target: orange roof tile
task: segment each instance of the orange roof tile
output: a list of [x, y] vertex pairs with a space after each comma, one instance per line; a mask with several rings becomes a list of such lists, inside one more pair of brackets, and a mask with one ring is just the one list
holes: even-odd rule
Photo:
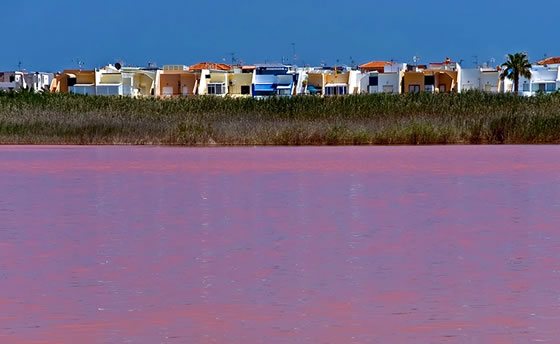
[[546, 58], [537, 62], [538, 65], [558, 64], [560, 64], [560, 57], [548, 57], [550, 58]]
[[364, 69], [374, 69], [378, 68], [380, 69], [392, 64], [391, 62], [385, 61], [370, 61], [370, 62], [360, 65], [359, 68]]
[[228, 71], [232, 69], [231, 65], [220, 63], [205, 62], [201, 62], [196, 64], [189, 67], [189, 70], [194, 71], [196, 71], [204, 69], [213, 70], [217, 70]]

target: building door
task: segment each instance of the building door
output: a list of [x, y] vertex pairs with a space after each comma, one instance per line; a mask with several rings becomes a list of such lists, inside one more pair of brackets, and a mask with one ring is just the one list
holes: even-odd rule
[[167, 86], [163, 87], [163, 95], [166, 96], [172, 96], [173, 94], [173, 87], [171, 86]]

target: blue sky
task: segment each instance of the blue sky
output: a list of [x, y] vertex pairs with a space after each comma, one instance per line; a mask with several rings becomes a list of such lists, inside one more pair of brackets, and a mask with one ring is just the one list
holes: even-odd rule
[[480, 63], [494, 58], [500, 64], [508, 52], [527, 51], [532, 61], [545, 55], [560, 55], [558, 19], [560, 1], [540, 0], [537, 6], [522, 0], [406, 1], [392, 0], [298, 0], [271, 1], [261, 0], [169, 0], [165, 1], [143, 0], [0, 0], [0, 11], [3, 15], [3, 47], [0, 56], [0, 70], [16, 69], [19, 62], [28, 70], [58, 70], [76, 66], [76, 60], [82, 60], [85, 67], [97, 67], [120, 59], [129, 65], [146, 65], [149, 60], [158, 64], [190, 64], [204, 60], [231, 62], [232, 55], [246, 63], [281, 61], [283, 57], [291, 61], [294, 47], [298, 64], [338, 64], [362, 63], [373, 59], [411, 62], [413, 55], [420, 56], [420, 62], [440, 61], [448, 56], [470, 67], [476, 58]]

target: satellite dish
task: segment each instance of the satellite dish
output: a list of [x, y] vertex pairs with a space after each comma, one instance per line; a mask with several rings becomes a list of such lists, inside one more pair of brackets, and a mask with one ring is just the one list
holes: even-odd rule
[[117, 62], [115, 64], [115, 68], [118, 70], [120, 70], [122, 67], [121, 63]]

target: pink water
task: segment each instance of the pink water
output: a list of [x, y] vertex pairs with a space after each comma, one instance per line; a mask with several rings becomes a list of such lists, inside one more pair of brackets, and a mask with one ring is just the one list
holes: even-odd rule
[[449, 146], [443, 147], [236, 148], [60, 147], [0, 147], [0, 343], [503, 343], [560, 342], [560, 146]]

